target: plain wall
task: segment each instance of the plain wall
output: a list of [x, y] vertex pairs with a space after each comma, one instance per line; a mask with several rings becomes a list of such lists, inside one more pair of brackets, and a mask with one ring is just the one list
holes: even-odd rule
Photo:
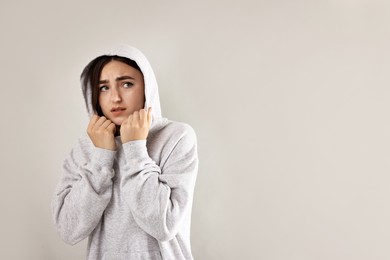
[[174, 1], [51, 1], [47, 0], [25, 1], [1, 0], [0, 5], [0, 59], [1, 91], [0, 98], [1, 118], [0, 245], [1, 259], [52, 260], [85, 259], [86, 241], [72, 247], [61, 241], [54, 227], [50, 210], [51, 199], [61, 172], [62, 161], [85, 129], [88, 122], [79, 82], [80, 71], [93, 57], [117, 43], [126, 43], [141, 49], [151, 62], [159, 83], [163, 115], [173, 120], [187, 122], [193, 126], [198, 136], [200, 164], [194, 201], [191, 238], [193, 254], [197, 260], [235, 260], [239, 259], [290, 260], [345, 260], [390, 259], [390, 136], [390, 87], [390, 2], [375, 0], [326, 0]]

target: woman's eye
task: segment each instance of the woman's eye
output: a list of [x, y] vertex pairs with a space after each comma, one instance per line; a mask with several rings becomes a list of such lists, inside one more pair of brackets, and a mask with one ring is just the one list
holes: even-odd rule
[[129, 88], [133, 86], [133, 83], [129, 82], [126, 82], [122, 85], [126, 88]]
[[108, 89], [108, 87], [106, 86], [100, 86], [100, 88], [99, 88], [101, 92], [107, 91]]

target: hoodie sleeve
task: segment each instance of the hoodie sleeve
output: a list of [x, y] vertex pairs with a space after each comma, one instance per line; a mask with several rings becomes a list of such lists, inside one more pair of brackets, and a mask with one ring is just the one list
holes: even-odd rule
[[[111, 198], [112, 190], [112, 177], [114, 176], [113, 163], [116, 152], [94, 147], [93, 145], [89, 147], [80, 141], [63, 163], [63, 172], [59, 183], [57, 186], [52, 203], [52, 211], [55, 224], [61, 237], [66, 243], [74, 245], [90, 235], [99, 222], [103, 213]], [[82, 149], [92, 152], [89, 154]]]
[[196, 136], [192, 129], [189, 127], [179, 138], [170, 153], [167, 159], [161, 168], [149, 157], [146, 145], [146, 140], [140, 140], [129, 142], [123, 145], [127, 160], [126, 173], [122, 176], [121, 187], [128, 204], [138, 225], [146, 232], [155, 238], [159, 241], [167, 241], [172, 239], [177, 233], [181, 224], [185, 218], [191, 211], [194, 188], [197, 174], [198, 164], [196, 141]]

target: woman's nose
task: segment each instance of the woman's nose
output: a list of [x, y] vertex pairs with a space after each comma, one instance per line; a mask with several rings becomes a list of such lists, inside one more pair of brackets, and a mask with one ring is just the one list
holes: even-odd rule
[[121, 96], [119, 92], [116, 88], [112, 88], [111, 94], [111, 98], [112, 102], [115, 102], [116, 103], [121, 101]]

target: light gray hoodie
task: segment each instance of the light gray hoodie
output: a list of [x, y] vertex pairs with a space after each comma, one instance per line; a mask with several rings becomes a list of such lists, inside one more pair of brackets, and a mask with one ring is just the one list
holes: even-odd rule
[[[158, 93], [158, 87], [152, 68], [144, 55], [138, 49], [121, 44], [106, 54], [126, 57], [136, 61], [144, 76], [146, 107], [153, 107], [153, 119], [147, 140], [138, 140], [122, 144], [119, 136], [116, 137], [117, 151], [112, 151], [95, 147], [86, 133], [81, 136], [69, 155], [64, 161], [62, 174], [54, 195], [52, 206], [54, 222], [62, 239], [66, 242], [73, 245], [88, 237], [87, 259], [144, 260], [167, 259], [172, 260], [193, 259], [190, 244], [191, 211], [198, 166], [196, 135], [190, 125], [171, 121], [162, 117]], [[88, 112], [92, 115], [90, 91], [85, 96]]]

